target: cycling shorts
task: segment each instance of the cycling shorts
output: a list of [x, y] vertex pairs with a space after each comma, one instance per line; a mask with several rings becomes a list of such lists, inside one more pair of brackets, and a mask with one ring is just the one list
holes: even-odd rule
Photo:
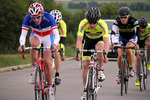
[[127, 46], [125, 45], [129, 42], [132, 42], [133, 44], [137, 43], [137, 36], [135, 34], [133, 37], [128, 40], [123, 38], [124, 37], [119, 36], [119, 44], [122, 46]]
[[[50, 34], [45, 36], [44, 37], [40, 36], [34, 32], [31, 32], [30, 37], [34, 36], [38, 37], [38, 38], [40, 42], [39, 46], [41, 43], [42, 43], [44, 47], [51, 47], [51, 39]], [[51, 49], [47, 49], [43, 51], [49, 50]]]
[[140, 48], [144, 48], [145, 46], [145, 41], [149, 38], [150, 40], [150, 36], [147, 37], [143, 40], [139, 40], [139, 46]]
[[[83, 45], [83, 49], [92, 50], [90, 49], [95, 49], [96, 44], [99, 43], [103, 43], [103, 37], [101, 37], [97, 39], [91, 39], [87, 37], [86, 36], [86, 40]], [[82, 55], [83, 59], [82, 57], [82, 60], [90, 60], [91, 59], [90, 55], [91, 57], [91, 52], [83, 52]]]

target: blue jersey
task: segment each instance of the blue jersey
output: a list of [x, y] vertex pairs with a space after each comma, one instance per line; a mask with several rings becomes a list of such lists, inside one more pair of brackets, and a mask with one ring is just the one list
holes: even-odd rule
[[27, 30], [28, 32], [30, 26], [32, 28], [32, 32], [34, 32], [39, 35], [41, 36], [45, 36], [50, 34], [54, 34], [51, 32], [52, 30], [57, 28], [57, 25], [53, 17], [53, 16], [48, 13], [44, 11], [43, 13], [42, 20], [40, 25], [36, 25], [29, 14], [26, 15], [23, 22], [22, 26], [22, 30]]

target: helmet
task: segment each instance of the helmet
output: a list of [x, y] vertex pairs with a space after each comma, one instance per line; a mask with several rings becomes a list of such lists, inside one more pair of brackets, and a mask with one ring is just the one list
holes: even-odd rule
[[39, 16], [44, 10], [43, 6], [39, 3], [37, 1], [36, 3], [32, 3], [29, 7], [29, 10], [28, 11], [31, 16]]
[[95, 7], [91, 7], [88, 11], [86, 15], [86, 18], [90, 24], [97, 24], [95, 23], [99, 20], [101, 15], [99, 10], [97, 10], [99, 9]]
[[62, 20], [62, 15], [60, 11], [58, 10], [52, 10], [50, 13], [54, 18], [57, 24], [58, 23]]
[[139, 21], [139, 23], [140, 27], [145, 28], [146, 28], [147, 24], [148, 26], [148, 20], [147, 22], [146, 18], [141, 17]]
[[118, 12], [118, 15], [123, 16], [131, 14], [130, 13], [130, 9], [127, 7], [121, 7]]

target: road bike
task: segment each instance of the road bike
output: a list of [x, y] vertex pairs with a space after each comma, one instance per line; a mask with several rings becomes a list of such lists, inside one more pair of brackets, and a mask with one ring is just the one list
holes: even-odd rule
[[125, 94], [127, 94], [128, 88], [129, 74], [129, 63], [127, 59], [127, 56], [126, 49], [134, 49], [134, 47], [119, 46], [118, 46], [117, 45], [114, 47], [123, 49], [123, 55], [121, 61], [121, 67], [119, 75], [120, 75], [120, 80], [121, 86], [120, 91], [122, 97], [123, 95], [123, 90], [125, 90]]
[[[144, 88], [146, 91], [147, 81], [147, 77], [148, 73], [147, 66], [147, 59], [145, 54], [146, 50], [150, 50], [149, 48], [141, 48], [139, 49], [138, 50], [139, 52], [140, 50], [139, 58], [140, 56], [139, 64], [139, 68], [138, 72], [140, 84], [140, 90], [142, 91]], [[137, 53], [137, 49], [136, 51]]]
[[78, 59], [78, 54], [81, 52], [89, 52], [93, 53], [91, 55], [91, 59], [89, 65], [89, 69], [87, 75], [86, 84], [85, 88], [86, 86], [86, 93], [87, 91], [86, 96], [86, 100], [97, 100], [97, 95], [98, 91], [102, 86], [101, 84], [97, 84], [99, 83], [98, 80], [98, 74], [99, 66], [97, 62], [97, 53], [104, 53], [102, 54], [106, 55], [105, 51], [93, 50], [95, 49], [87, 50], [78, 50], [77, 48], [77, 56], [76, 56]]
[[[49, 95], [48, 82], [47, 84], [46, 73], [46, 69], [43, 58], [44, 58], [44, 54], [43, 53], [44, 49], [50, 49], [50, 47], [43, 47], [43, 45], [42, 43], [40, 47], [26, 47], [25, 50], [23, 48], [25, 47], [22, 46], [23, 53], [22, 54], [23, 59], [25, 59], [25, 55], [24, 51], [27, 50], [29, 50], [33, 49], [38, 50], [38, 59], [35, 75], [35, 81], [34, 86], [35, 96], [35, 100], [48, 100]], [[56, 93], [56, 86], [54, 80], [55, 80], [53, 76], [53, 82], [52, 87], [54, 92], [54, 96]], [[63, 52], [59, 50], [58, 50], [58, 52]]]

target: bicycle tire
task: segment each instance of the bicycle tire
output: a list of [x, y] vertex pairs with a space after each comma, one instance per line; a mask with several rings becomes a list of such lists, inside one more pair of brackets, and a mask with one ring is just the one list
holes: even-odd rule
[[121, 96], [123, 96], [123, 92], [124, 84], [124, 74], [125, 62], [124, 60], [121, 60], [121, 64], [120, 75], [120, 80], [121, 86], [121, 90], [120, 93], [121, 91]]
[[144, 90], [146, 90], [147, 84], [147, 76], [148, 72], [147, 74], [148, 70], [147, 72], [147, 66], [146, 59], [144, 59], [143, 66], [144, 64], [143, 68], [144, 78], [143, 80]]
[[[42, 80], [43, 80], [43, 86], [45, 90], [45, 88], [48, 88], [48, 84], [47, 84], [46, 72], [45, 69], [44, 69], [45, 67], [42, 69]], [[44, 92], [44, 97], [43, 97], [43, 100], [49, 100], [49, 91], [47, 90]], [[44, 65], [45, 66], [45, 65]]]
[[[94, 91], [98, 86], [98, 70], [99, 66], [100, 65], [96, 64], [96, 68], [94, 69], [95, 71], [94, 75], [95, 73], [94, 78]], [[93, 100], [97, 100], [97, 95], [96, 91], [94, 92], [93, 90], [92, 99]]]
[[92, 100], [92, 91], [91, 93], [92, 85], [92, 76], [90, 68], [92, 67], [90, 67], [88, 72], [88, 76], [86, 77], [88, 77], [88, 81], [86, 91], [87, 89], [87, 94], [86, 99], [88, 100]]
[[42, 88], [41, 84], [42, 74], [40, 68], [40, 66], [38, 66], [36, 67], [35, 80], [35, 100], [43, 100], [44, 99], [44, 95], [42, 93]]
[[127, 94], [128, 88], [129, 75], [129, 65], [128, 61], [125, 61], [125, 67], [126, 65], [125, 73], [125, 77], [124, 82], [125, 80], [124, 84], [125, 82], [125, 94]]
[[55, 77], [55, 66], [54, 59], [52, 59], [51, 64], [52, 62], [53, 67], [52, 65], [53, 69], [53, 75], [52, 86], [53, 92], [55, 97], [56, 95], [56, 90]]
[[140, 87], [140, 91], [144, 90], [143, 89], [143, 60], [141, 58], [139, 65], [139, 75]]

